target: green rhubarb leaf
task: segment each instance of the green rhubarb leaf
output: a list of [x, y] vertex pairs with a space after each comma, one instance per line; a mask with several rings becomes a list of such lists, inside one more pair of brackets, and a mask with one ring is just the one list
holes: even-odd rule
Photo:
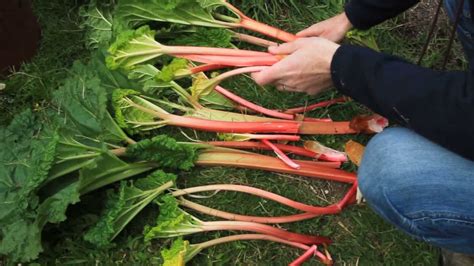
[[179, 208], [179, 205], [176, 199], [172, 195], [168, 194], [160, 197], [160, 213], [158, 217], [156, 225], [153, 227], [149, 226], [145, 227], [144, 233], [145, 239], [147, 242], [157, 238], [164, 238], [175, 237], [193, 233], [194, 232], [199, 232], [198, 224], [199, 220], [188, 214]]
[[42, 249], [41, 232], [46, 223], [57, 223], [65, 220], [65, 212], [68, 205], [78, 201], [78, 195], [75, 185], [70, 185], [60, 189], [54, 194], [41, 200], [38, 193], [48, 180], [48, 173], [54, 161], [56, 149], [59, 138], [57, 132], [49, 128], [45, 128], [41, 119], [28, 110], [17, 116], [8, 127], [0, 130], [0, 254], [8, 256], [13, 262], [27, 262], [37, 258]]
[[108, 95], [106, 90], [101, 84], [102, 82], [95, 71], [86, 65], [76, 61], [71, 71], [71, 76], [65, 80], [64, 85], [59, 88], [54, 95], [54, 101], [61, 109], [65, 111], [66, 116], [64, 119], [67, 128], [71, 122], [76, 131], [85, 136], [103, 141], [114, 143], [119, 143], [127, 141], [128, 137], [117, 125], [110, 115], [107, 109], [108, 101]]
[[93, 162], [80, 169], [79, 178], [80, 185], [79, 190], [81, 194], [85, 194], [103, 187], [126, 179], [143, 173], [155, 168], [154, 164], [146, 162], [140, 163], [127, 163], [108, 151], [104, 151], [101, 155], [95, 158]]
[[233, 35], [230, 31], [226, 29], [217, 28], [213, 28], [195, 27], [194, 31], [184, 34], [180, 34], [179, 38], [175, 38], [167, 44], [169, 45], [186, 46], [196, 46], [211, 47], [228, 48], [232, 48], [232, 42]]
[[169, 249], [165, 249], [161, 251], [161, 253], [164, 263], [163, 261], [163, 266], [184, 266], [186, 261], [185, 260], [185, 256], [187, 252], [189, 246], [189, 242], [182, 239], [183, 238], [179, 238], [175, 240], [174, 239], [173, 243]]
[[83, 21], [80, 27], [86, 30], [86, 45], [88, 49], [92, 50], [96, 50], [105, 45], [109, 45], [112, 38], [113, 18], [114, 0], [102, 0], [100, 1], [94, 0], [89, 2], [89, 4], [83, 6], [80, 10], [80, 14], [83, 19]]
[[198, 157], [198, 151], [199, 147], [194, 145], [179, 143], [174, 139], [165, 135], [160, 135], [150, 139], [144, 140], [136, 144], [130, 145], [127, 149], [127, 155], [130, 157], [157, 163], [162, 168], [166, 168], [184, 170], [188, 170], [194, 167], [194, 163]]
[[153, 115], [143, 111], [139, 109], [134, 106], [132, 106], [130, 102], [134, 102], [132, 98], [134, 96], [138, 96], [142, 93], [132, 90], [128, 90], [121, 89], [115, 90], [112, 96], [112, 103], [115, 113], [115, 119], [118, 125], [132, 135], [140, 133], [143, 131], [149, 130], [160, 127], [159, 125], [156, 125], [155, 117]]
[[216, 27], [221, 28], [234, 26], [234, 25], [220, 21], [214, 18], [213, 11], [220, 7], [226, 7], [225, 0], [120, 0], [117, 7], [116, 14], [118, 22], [129, 27], [135, 27], [153, 21], [176, 23], [180, 24], [210, 27]]
[[136, 65], [150, 61], [164, 54], [161, 49], [162, 49], [162, 45], [155, 40], [155, 36], [156, 32], [152, 30], [147, 26], [144, 26], [136, 30], [127, 30], [120, 33], [115, 41], [108, 50], [110, 55], [106, 59], [107, 65], [110, 69], [115, 70], [121, 68], [129, 70]]
[[97, 224], [90, 229], [84, 237], [85, 240], [94, 244], [100, 247], [110, 246], [113, 240], [137, 214], [163, 192], [173, 186], [176, 179], [176, 175], [164, 173], [163, 171], [156, 171], [148, 176], [134, 181], [122, 181], [118, 193], [111, 190], [108, 191], [108, 198], [104, 212]]
[[187, 60], [185, 59], [176, 58], [169, 64], [163, 67], [161, 71], [156, 75], [156, 79], [160, 82], [163, 82], [168, 83], [174, 80], [178, 71], [184, 70], [188, 69], [189, 64]]

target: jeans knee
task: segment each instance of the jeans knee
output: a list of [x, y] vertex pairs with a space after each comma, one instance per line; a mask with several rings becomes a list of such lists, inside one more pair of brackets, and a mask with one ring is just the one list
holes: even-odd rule
[[375, 136], [369, 143], [366, 149], [358, 175], [360, 188], [364, 195], [371, 196], [378, 198], [383, 188], [394, 186], [393, 182], [397, 182], [401, 176], [405, 175], [403, 167], [400, 167], [399, 163], [404, 160], [406, 154], [405, 145], [407, 145], [407, 141], [413, 133], [406, 129], [400, 128], [391, 128]]

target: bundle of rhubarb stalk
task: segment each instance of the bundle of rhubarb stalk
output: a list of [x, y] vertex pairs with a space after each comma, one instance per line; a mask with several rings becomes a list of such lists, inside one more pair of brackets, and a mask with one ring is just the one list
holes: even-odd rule
[[[334, 263], [329, 253], [330, 236], [308, 235], [290, 232], [273, 225], [299, 222], [321, 216], [338, 214], [355, 201], [357, 190], [356, 174], [339, 169], [347, 160], [347, 154], [324, 146], [306, 138], [315, 135], [372, 134], [382, 131], [387, 125], [387, 120], [377, 115], [362, 115], [347, 121], [334, 121], [329, 118], [312, 118], [304, 115], [310, 111], [346, 102], [348, 98], [339, 98], [284, 110], [273, 110], [246, 100], [222, 86], [227, 80], [265, 69], [284, 58], [267, 53], [265, 47], [294, 40], [294, 35], [253, 20], [224, 0], [205, 1], [201, 0], [122, 0], [106, 14], [92, 5], [85, 13], [88, 25], [101, 30], [101, 34], [92, 35], [90, 44], [98, 49], [89, 62], [78, 62], [71, 68], [69, 76], [55, 94], [52, 109], [40, 113], [27, 111], [16, 117], [9, 127], [0, 131], [1, 180], [0, 185], [0, 253], [9, 256], [14, 262], [27, 262], [35, 259], [42, 250], [41, 233], [45, 226], [65, 221], [68, 206], [79, 203], [83, 195], [107, 189], [107, 201], [101, 217], [84, 235], [84, 239], [99, 247], [107, 247], [143, 209], [151, 204], [159, 204], [159, 214], [155, 222], [144, 229], [145, 242], [166, 238], [174, 239], [172, 244], [161, 249], [165, 265], [184, 265], [205, 248], [234, 241], [253, 240], [271, 241], [301, 249], [302, 256], [291, 264], [297, 265], [314, 258], [328, 265]], [[280, 173], [347, 184], [347, 194], [338, 202], [328, 206], [314, 206], [254, 187], [232, 184], [217, 184], [183, 188], [178, 181], [193, 167], [212, 167], [216, 166], [233, 167]], [[191, 199], [205, 193], [223, 191], [238, 192], [266, 199], [294, 209], [297, 214], [278, 217], [251, 216], [244, 213], [231, 213], [198, 204]], [[211, 231], [246, 232], [192, 245], [182, 238], [188, 235]], [[187, 211], [219, 218], [223, 221], [202, 221]], [[248, 43], [255, 50], [239, 49], [234, 43]], [[178, 141], [174, 137], [176, 133], [185, 135], [189, 141]], [[199, 139], [187, 137], [189, 132], [195, 132]]]

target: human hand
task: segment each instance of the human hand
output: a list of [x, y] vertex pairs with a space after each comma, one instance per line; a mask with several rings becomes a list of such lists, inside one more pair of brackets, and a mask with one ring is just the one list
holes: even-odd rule
[[261, 85], [274, 84], [281, 90], [297, 92], [303, 92], [311, 95], [315, 95], [332, 86], [332, 80], [330, 68], [332, 60], [336, 51], [340, 45], [322, 38], [315, 37], [311, 38], [302, 38], [290, 43], [287, 43], [277, 47], [270, 47], [268, 52], [278, 55], [289, 55], [274, 65], [260, 72], [251, 75], [257, 83]]
[[310, 27], [298, 33], [297, 32], [297, 37], [322, 37], [334, 42], [339, 42], [343, 40], [347, 32], [352, 29], [352, 25], [344, 11], [343, 13], [321, 22], [317, 23]]

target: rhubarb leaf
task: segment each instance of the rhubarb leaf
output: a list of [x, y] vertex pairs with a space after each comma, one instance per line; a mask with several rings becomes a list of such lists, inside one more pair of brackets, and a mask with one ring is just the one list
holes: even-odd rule
[[80, 11], [80, 15], [84, 20], [80, 27], [86, 30], [86, 45], [88, 49], [92, 50], [96, 50], [104, 45], [108, 45], [112, 38], [113, 19], [114, 1], [112, 0], [105, 1], [101, 0], [102, 1], [93, 0], [88, 4], [83, 6]]
[[162, 257], [164, 262], [163, 261], [163, 266], [184, 266], [186, 261], [185, 260], [185, 256], [187, 252], [188, 246], [189, 248], [189, 241], [185, 241], [181, 238], [177, 238], [179, 239], [174, 240], [170, 248], [168, 249], [163, 249], [161, 252]]
[[104, 151], [101, 155], [95, 158], [93, 162], [81, 168], [79, 174], [80, 190], [81, 194], [85, 194], [111, 184], [137, 175], [153, 169], [154, 165], [146, 162], [140, 163], [127, 163], [108, 151]]
[[176, 179], [176, 175], [164, 173], [163, 171], [156, 171], [148, 176], [134, 181], [122, 181], [118, 192], [116, 193], [112, 190], [108, 190], [108, 199], [105, 207], [105, 211], [96, 225], [89, 230], [84, 237], [85, 240], [94, 244], [100, 247], [105, 247], [110, 245], [113, 240], [137, 214], [163, 192], [173, 186]]
[[177, 201], [172, 195], [168, 194], [160, 197], [160, 213], [158, 217], [156, 225], [154, 227], [148, 226], [145, 229], [144, 233], [145, 237], [145, 241], [149, 241], [153, 239], [160, 238], [165, 238], [181, 236], [202, 231], [199, 227], [200, 221], [196, 218], [192, 216], [180, 209]]
[[94, 71], [87, 66], [77, 61], [71, 71], [71, 76], [66, 79], [64, 83], [54, 95], [54, 102], [64, 110], [67, 116], [65, 119], [67, 123], [71, 122], [76, 130], [83, 135], [92, 138], [113, 143], [120, 143], [126, 141], [128, 138], [124, 132], [117, 125], [108, 112], [107, 108], [108, 102], [108, 97], [106, 89], [101, 84], [101, 80]]
[[140, 103], [135, 103], [133, 96], [138, 96], [141, 94], [139, 92], [132, 90], [125, 90], [121, 89], [119, 90], [115, 90], [112, 96], [112, 104], [114, 108], [115, 114], [115, 119], [117, 123], [120, 127], [128, 132], [133, 135], [149, 130], [160, 127], [162, 125], [157, 124], [153, 115], [143, 111], [131, 105], [134, 104], [140, 105]]
[[220, 21], [214, 18], [213, 11], [219, 7], [226, 7], [225, 0], [120, 0], [116, 12], [117, 18], [120, 23], [129, 27], [135, 27], [153, 21], [176, 23], [180, 24], [210, 27], [218, 27], [222, 28], [235, 26], [234, 25]]
[[181, 34], [179, 38], [175, 38], [167, 44], [171, 45], [183, 46], [194, 46], [211, 47], [228, 48], [232, 48], [232, 34], [229, 30], [225, 29], [217, 28], [211, 28], [197, 27], [194, 31], [186, 34]]
[[160, 82], [163, 82], [168, 83], [174, 80], [176, 76], [176, 72], [177, 72], [181, 70], [185, 70], [189, 68], [189, 64], [187, 60], [185, 59], [176, 58], [169, 64], [163, 67], [161, 71], [156, 75], [156, 79]]
[[130, 157], [157, 163], [159, 167], [164, 168], [184, 170], [188, 170], [194, 167], [194, 163], [198, 157], [198, 151], [199, 147], [194, 145], [179, 143], [174, 139], [165, 135], [160, 135], [150, 139], [144, 140], [136, 144], [130, 145], [127, 149], [127, 155]]
[[7, 255], [13, 262], [27, 262], [37, 258], [42, 249], [41, 238], [41, 232], [46, 223], [57, 223], [66, 219], [65, 212], [68, 205], [79, 201], [75, 183], [59, 190], [53, 195], [41, 200], [39, 196], [39, 191], [48, 180], [48, 172], [54, 162], [56, 149], [59, 137], [56, 131], [44, 127], [40, 119], [28, 110], [15, 117], [8, 128], [0, 130], [0, 240], [0, 254]]
[[115, 41], [110, 47], [108, 51], [110, 55], [106, 58], [107, 65], [111, 70], [115, 70], [121, 68], [129, 70], [134, 66], [154, 59], [162, 55], [163, 56], [162, 45], [155, 40], [155, 36], [156, 32], [152, 30], [147, 26], [144, 26], [136, 30], [128, 30], [120, 33]]

